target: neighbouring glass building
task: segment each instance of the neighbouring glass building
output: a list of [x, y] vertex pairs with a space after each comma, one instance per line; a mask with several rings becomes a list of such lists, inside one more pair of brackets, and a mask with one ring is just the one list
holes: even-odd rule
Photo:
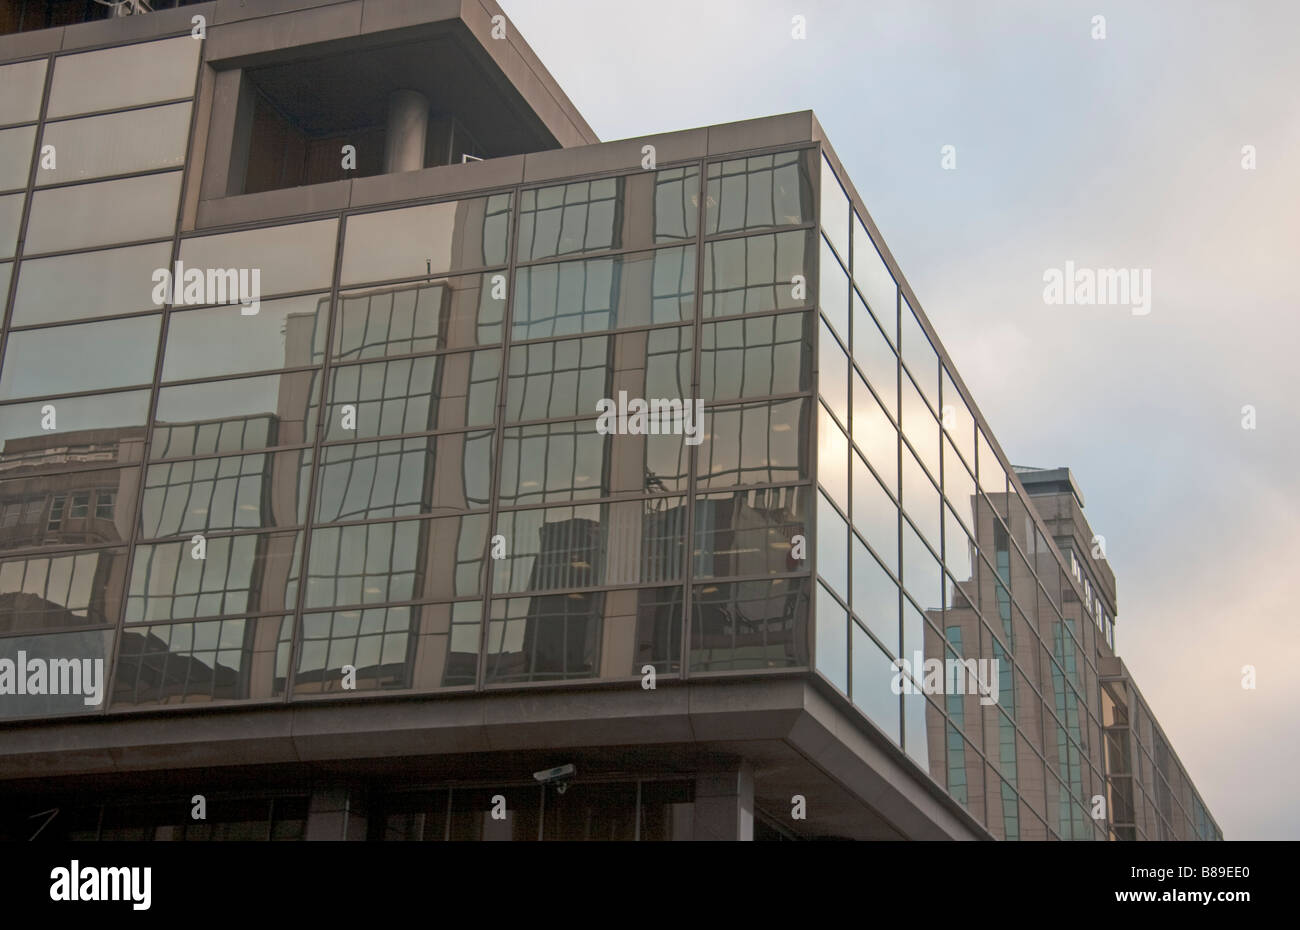
[[[1014, 469], [1002, 452], [810, 112], [602, 144], [491, 0], [156, 1], [154, 12], [117, 18], [82, 0], [0, 1], [0, 298], [0, 774], [8, 798], [0, 835], [25, 839], [35, 813], [59, 808], [41, 835], [75, 839], [622, 839], [759, 838], [1221, 839], [1220, 832], [1114, 649], [1115, 586], [1068, 470]], [[699, 430], [600, 428], [599, 403], [624, 398], [704, 403]], [[563, 792], [532, 773], [567, 764], [577, 771]], [[207, 819], [191, 818], [192, 795], [206, 796]]]

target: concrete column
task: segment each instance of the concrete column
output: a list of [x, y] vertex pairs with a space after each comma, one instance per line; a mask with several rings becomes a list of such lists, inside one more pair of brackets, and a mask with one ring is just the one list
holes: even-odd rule
[[423, 94], [412, 90], [397, 90], [389, 98], [385, 159], [385, 173], [393, 173], [420, 170], [425, 166], [425, 150], [429, 119], [429, 101]]
[[749, 763], [741, 762], [733, 768], [697, 774], [695, 789], [694, 830], [693, 840], [729, 840], [753, 841], [753, 770]]

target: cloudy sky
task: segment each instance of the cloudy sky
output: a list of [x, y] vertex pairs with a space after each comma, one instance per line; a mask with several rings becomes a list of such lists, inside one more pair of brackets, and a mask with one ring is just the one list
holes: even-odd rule
[[[505, 10], [602, 139], [609, 140], [806, 109], [816, 114], [1001, 445], [1015, 464], [1071, 467], [1083, 491], [1088, 519], [1105, 538], [1119, 593], [1118, 648], [1228, 839], [1300, 838], [1300, 804], [1292, 787], [1300, 756], [1300, 634], [1295, 606], [1300, 562], [1300, 483], [1296, 469], [1300, 392], [1300, 55], [1300, 5], [1286, 0], [1147, 0], [1143, 2], [843, 0], [500, 0]], [[1069, 260], [1078, 267], [1151, 269], [1151, 313], [1142, 317], [1116, 306], [1050, 306], [1043, 300], [1044, 272]], [[806, 17], [807, 39], [791, 39], [793, 16]], [[945, 145], [956, 146], [956, 170], [940, 166]], [[1246, 664], [1256, 667], [1257, 689], [1241, 687]], [[1096, 15], [1105, 16], [1105, 39], [1092, 38]], [[1255, 408], [1255, 429], [1243, 429], [1244, 406]], [[1246, 145], [1255, 147], [1255, 169], [1242, 168]]]

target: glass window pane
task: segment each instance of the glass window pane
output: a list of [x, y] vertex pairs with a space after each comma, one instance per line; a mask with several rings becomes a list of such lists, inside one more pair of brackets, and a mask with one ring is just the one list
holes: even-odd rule
[[720, 487], [801, 480], [808, 477], [807, 452], [807, 399], [796, 399], [768, 404], [756, 404], [713, 408], [706, 411], [704, 440], [697, 449], [697, 472], [700, 487]]
[[36, 253], [86, 248], [98, 245], [171, 236], [175, 226], [182, 171], [41, 190], [33, 194], [33, 201], [26, 233], [25, 252]]
[[0, 86], [5, 87], [5, 93], [0, 96], [0, 125], [36, 121], [39, 117], [44, 88], [47, 59], [39, 59], [0, 67]]
[[852, 663], [853, 667], [852, 692], [853, 703], [857, 706], [896, 743], [901, 743], [900, 728], [900, 696], [894, 692], [893, 685], [896, 669], [892, 662], [867, 635], [857, 623], [853, 623]]
[[925, 611], [940, 609], [943, 602], [942, 575], [940, 564], [913, 529], [905, 522], [903, 528], [903, 582], [906, 589]]
[[798, 392], [808, 388], [811, 380], [811, 329], [814, 317], [806, 312], [773, 316], [745, 318], [705, 324], [703, 328], [700, 379], [702, 396], [706, 401]]
[[[116, 632], [111, 630], [92, 630], [56, 634], [19, 636], [5, 641], [7, 655], [16, 657], [19, 652], [25, 653], [29, 658], [51, 660], [78, 657], [103, 671], [96, 678], [101, 686], [97, 694], [65, 693], [54, 695], [0, 695], [0, 718], [36, 718], [64, 715], [98, 713], [102, 708], [104, 678], [111, 666]], [[88, 697], [92, 699], [91, 705], [86, 703]], [[99, 703], [93, 703], [98, 696]]]
[[340, 296], [340, 310], [335, 326], [333, 358], [345, 360], [355, 360], [471, 347], [501, 342], [506, 288], [494, 288], [490, 274], [456, 277], [433, 282], [349, 291]]
[[706, 200], [706, 232], [712, 234], [776, 226], [796, 225], [812, 221], [814, 216], [810, 164], [815, 155], [809, 151], [787, 152], [716, 162], [708, 166], [708, 196]]
[[855, 289], [853, 296], [854, 317], [853, 326], [853, 357], [891, 417], [897, 418], [898, 362], [897, 356], [868, 312], [865, 306]]
[[971, 475], [956, 454], [952, 443], [945, 438], [943, 445], [944, 449], [944, 494], [950, 505], [969, 531], [976, 530], [975, 514], [976, 500], [975, 480]]
[[[0, 398], [4, 399], [117, 387], [152, 380], [161, 316], [156, 314], [143, 317], [24, 331], [10, 334], [0, 375]], [[86, 350], [93, 345], [96, 351]]]
[[[25, 450], [42, 449], [50, 440], [63, 434], [91, 430], [122, 430], [125, 436], [128, 427], [137, 427], [142, 432], [147, 420], [150, 392], [145, 391], [108, 393], [88, 396], [10, 405], [0, 407], [0, 439], [4, 444], [0, 449], [0, 460], [7, 460], [13, 456], [26, 454]], [[15, 439], [34, 439], [33, 443], [14, 443]], [[61, 445], [66, 441], [60, 438], [56, 442]]]
[[323, 523], [406, 516], [424, 513], [447, 514], [488, 506], [492, 477], [493, 435], [489, 430], [469, 433], [448, 433], [436, 437], [325, 446], [322, 450], [316, 490], [316, 522]]
[[[705, 250], [703, 280], [702, 315], [706, 318], [808, 306], [816, 299], [810, 283], [816, 257], [817, 239], [813, 231], [791, 231], [706, 243]], [[796, 275], [804, 276], [804, 292], [800, 297], [794, 281]]]
[[1006, 508], [1006, 494], [1007, 480], [1005, 471], [982, 430], [977, 429], [978, 445], [978, 478], [980, 487], [990, 498], [1001, 513], [1005, 516]]
[[171, 313], [164, 356], [163, 381], [182, 380], [318, 364], [323, 356], [330, 296], [324, 294], [262, 302], [258, 314], [244, 315], [239, 305]]
[[698, 578], [779, 574], [804, 569], [807, 562], [792, 558], [791, 538], [795, 535], [804, 535], [810, 489], [806, 487], [788, 487], [704, 495], [697, 500], [695, 518], [694, 576]]
[[77, 626], [116, 623], [126, 566], [126, 550], [122, 548], [51, 554], [31, 554], [0, 559], [0, 632], [8, 633], [45, 631]]
[[517, 272], [512, 334], [515, 340], [533, 339], [688, 320], [693, 318], [695, 270], [694, 248], [682, 247], [579, 261], [524, 267]]
[[126, 610], [127, 623], [282, 610], [293, 602], [285, 596], [290, 577], [295, 575], [301, 536], [298, 532], [208, 537], [203, 558], [194, 558], [194, 549], [189, 539], [136, 546]]
[[819, 328], [819, 342], [818, 381], [819, 393], [829, 408], [846, 428], [849, 423], [849, 364], [847, 355], [825, 322], [821, 321]]
[[848, 629], [849, 619], [846, 611], [835, 600], [825, 586], [818, 584], [815, 624], [816, 636], [816, 669], [845, 694], [849, 691], [848, 659]]
[[330, 371], [325, 424], [327, 440], [347, 440], [486, 425], [495, 420], [501, 350], [469, 352], [341, 366]]
[[188, 268], [215, 269], [259, 269], [261, 297], [304, 290], [329, 288], [332, 282], [337, 226], [337, 220], [327, 220], [186, 239], [181, 244], [181, 263]]
[[293, 625], [291, 617], [265, 617], [256, 619], [226, 619], [183, 624], [163, 624], [129, 630], [123, 634], [115, 671], [112, 701], [113, 707], [205, 703], [248, 700], [272, 700], [283, 697]]
[[144, 311], [154, 306], [152, 276], [155, 270], [168, 268], [172, 244], [163, 242], [120, 249], [111, 249], [38, 259], [25, 259], [21, 266], [13, 313], [13, 325], [52, 323], [87, 317], [106, 316]]
[[879, 641], [887, 646], [892, 655], [897, 655], [899, 647], [899, 614], [900, 604], [897, 584], [893, 581], [855, 533], [852, 538], [852, 609]]
[[512, 346], [510, 351], [506, 409], [506, 421], [515, 421], [590, 414], [596, 412], [596, 402], [610, 395], [609, 381], [613, 364], [609, 336]]
[[[0, 131], [0, 190], [15, 189], [26, 187], [32, 160], [36, 128], [34, 125]], [[0, 69], [0, 75], [5, 74], [5, 69]]]
[[662, 497], [645, 500], [512, 511], [499, 514], [496, 532], [506, 537], [506, 558], [493, 561], [493, 590], [497, 593], [515, 593], [635, 583], [658, 583], [681, 578], [686, 526], [685, 498]]
[[56, 167], [38, 170], [37, 185], [44, 185], [182, 166], [185, 160], [190, 125], [191, 103], [178, 104], [46, 124], [40, 146], [54, 145], [57, 154]]
[[163, 388], [159, 393], [150, 459], [218, 454], [259, 449], [281, 445], [300, 445], [314, 435], [317, 411], [318, 372], [304, 371], [284, 374]]
[[821, 244], [819, 292], [819, 303], [822, 310], [837, 332], [847, 344], [849, 335], [849, 298], [850, 288], [848, 275], [834, 255], [823, 237]]
[[931, 406], [937, 409], [939, 396], [938, 392], [939, 364], [937, 354], [907, 301], [902, 300], [902, 352], [904, 363]]
[[[448, 575], [455, 575], [456, 536], [432, 537], [435, 522], [422, 520], [403, 521], [317, 528], [312, 533], [304, 607], [319, 607], [409, 600], [425, 596], [421, 583], [427, 569], [426, 560], [439, 559], [440, 569]], [[478, 576], [475, 572], [470, 583], [456, 594], [478, 594]], [[483, 550], [480, 544], [474, 552], [481, 559]], [[440, 546], [429, 545], [432, 538], [439, 538]], [[481, 542], [480, 534], [472, 533], [473, 541]], [[443, 530], [449, 525], [447, 521], [439, 521]], [[486, 514], [477, 522], [486, 525]]]
[[598, 434], [592, 419], [505, 429], [500, 458], [502, 471], [500, 494], [502, 505], [509, 506], [603, 497], [609, 494], [609, 467], [611, 436]]
[[218, 531], [291, 526], [303, 522], [306, 489], [297, 479], [304, 452], [290, 452], [201, 459], [154, 465], [147, 468], [140, 518], [141, 532], [146, 539]]
[[857, 453], [853, 454], [853, 503], [851, 516], [854, 526], [863, 536], [892, 572], [898, 574], [898, 507], [888, 496], [878, 481], [869, 471], [865, 462]]
[[490, 196], [352, 216], [348, 218], [342, 268], [342, 283], [350, 284], [434, 275], [502, 264], [506, 261], [510, 194]]
[[925, 403], [910, 378], [904, 376], [902, 383], [902, 405], [901, 416], [903, 433], [921, 462], [936, 480], [939, 475], [940, 435], [939, 425], [930, 409]]
[[950, 377], [946, 368], [942, 370], [942, 395], [943, 407], [941, 412], [943, 427], [969, 467], [973, 463], [975, 455], [974, 418], [965, 401]]
[[[125, 107], [193, 95], [201, 43], [186, 35], [182, 37], [57, 57], [51, 91], [48, 117], [52, 118], [100, 110]], [[113, 80], [106, 80], [104, 75], [113, 75]]]
[[[4, 473], [17, 476], [0, 482], [0, 549], [35, 548], [124, 542], [129, 538], [139, 473], [137, 469], [86, 469], [50, 474], [57, 469], [76, 468], [76, 454], [69, 456], [66, 440], [60, 440], [52, 449], [48, 440], [37, 445], [28, 444], [27, 456], [11, 447], [3, 458]], [[84, 457], [89, 459], [134, 458], [129, 447], [121, 451], [119, 443], [86, 443]]]
[[831, 504], [830, 499], [823, 494], [818, 494], [816, 567], [818, 575], [836, 592], [847, 599], [849, 591], [849, 533], [847, 524]]
[[855, 242], [853, 270], [853, 280], [870, 310], [891, 342], [897, 345], [897, 299], [898, 289], [890, 272], [879, 252], [871, 241], [860, 221], [855, 222], [855, 233], [858, 237]]
[[712, 583], [693, 587], [690, 651], [691, 672], [721, 671], [760, 668], [808, 666], [807, 631], [810, 578], [777, 578], [735, 582]]
[[849, 491], [849, 442], [844, 433], [828, 414], [824, 406], [818, 404], [818, 481], [842, 509], [848, 511]]
[[854, 377], [853, 439], [870, 465], [881, 479], [890, 493], [896, 496], [898, 492], [898, 432], [875, 399], [866, 389], [862, 380]]
[[829, 161], [823, 156], [821, 167], [821, 225], [835, 250], [847, 266], [849, 255], [849, 224], [850, 206], [848, 197], [838, 180]]
[[[355, 671], [356, 692], [415, 690], [426, 691], [472, 685], [476, 678], [483, 609], [479, 601], [392, 607], [369, 607], [303, 615], [303, 642], [294, 676], [294, 698], [317, 694], [333, 695], [342, 691], [343, 665], [351, 665]], [[435, 836], [442, 839], [444, 822], [440, 820]]]
[[[523, 261], [609, 249], [634, 248], [660, 243], [695, 239], [698, 213], [699, 173], [695, 165], [669, 169], [526, 190], [521, 195], [518, 260]], [[653, 230], [646, 221], [653, 216]]]
[[19, 194], [0, 197], [0, 259], [11, 258], [16, 255], [16, 246], [22, 220], [22, 212], [26, 194]]
[[904, 510], [935, 550], [940, 552], [940, 522], [942, 518], [939, 492], [920, 468], [919, 463], [909, 450], [904, 449], [902, 459], [903, 463], [902, 480], [902, 501]]

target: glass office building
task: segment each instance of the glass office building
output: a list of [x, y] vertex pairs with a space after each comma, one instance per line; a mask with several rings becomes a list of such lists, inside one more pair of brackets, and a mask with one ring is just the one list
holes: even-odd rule
[[[87, 24], [48, 0], [44, 20], [24, 8], [0, 44], [0, 293], [5, 299], [0, 391], [0, 775], [34, 810], [61, 805], [49, 835], [73, 838], [629, 839], [780, 838], [1219, 839], [1220, 833], [1115, 653], [1113, 575], [1105, 599], [1002, 453], [810, 112], [601, 145], [513, 29], [497, 38], [494, 4], [301, 1], [259, 11], [219, 1]], [[601, 422], [602, 403], [677, 403], [677, 419]], [[193, 822], [188, 802], [198, 769], [211, 781], [210, 818]], [[536, 783], [531, 773], [570, 762], [578, 770], [568, 791]]]

